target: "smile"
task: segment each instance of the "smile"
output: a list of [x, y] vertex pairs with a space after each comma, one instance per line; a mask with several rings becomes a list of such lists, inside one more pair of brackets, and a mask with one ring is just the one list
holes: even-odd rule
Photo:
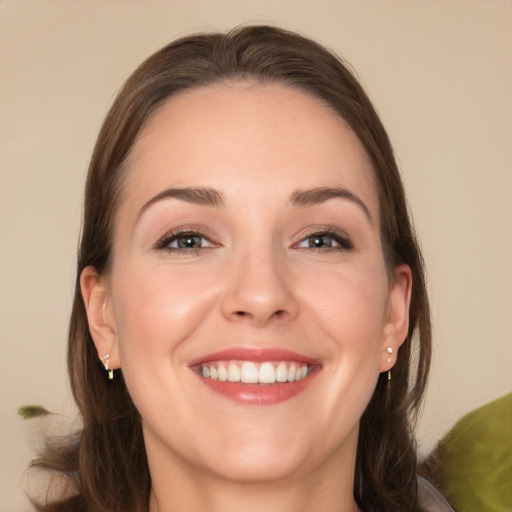
[[191, 362], [191, 368], [208, 390], [224, 396], [239, 404], [260, 405], [271, 405], [287, 400], [298, 395], [307, 389], [314, 380], [315, 376], [319, 374], [322, 367], [320, 361], [290, 351], [277, 349], [261, 349], [237, 347], [212, 354]]
[[234, 360], [213, 362], [199, 365], [197, 369], [204, 378], [224, 382], [226, 381], [234, 383], [240, 382], [246, 384], [268, 384], [297, 382], [307, 377], [311, 371], [312, 366], [305, 363], [290, 361], [284, 361], [272, 362], [268, 361], [259, 363], [251, 361], [235, 361]]

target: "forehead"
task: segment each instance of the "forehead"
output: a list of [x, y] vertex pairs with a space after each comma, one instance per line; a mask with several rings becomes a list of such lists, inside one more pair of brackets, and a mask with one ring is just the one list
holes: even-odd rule
[[170, 98], [154, 113], [141, 131], [128, 160], [124, 197], [136, 190], [149, 196], [171, 186], [206, 186], [234, 191], [250, 187], [254, 194], [268, 195], [269, 189], [289, 194], [289, 190], [325, 186], [341, 185], [361, 195], [378, 218], [378, 209], [371, 162], [360, 141], [345, 121], [320, 99], [300, 90], [279, 84], [266, 84], [244, 81], [233, 81], [184, 91]]

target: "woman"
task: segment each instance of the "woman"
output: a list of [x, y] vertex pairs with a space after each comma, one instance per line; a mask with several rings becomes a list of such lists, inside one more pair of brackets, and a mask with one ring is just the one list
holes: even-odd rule
[[246, 27], [227, 34], [198, 35], [178, 40], [151, 56], [128, 80], [108, 113], [94, 150], [86, 186], [83, 230], [78, 259], [77, 283], [69, 337], [69, 367], [74, 395], [83, 417], [83, 429], [70, 445], [51, 452], [35, 463], [65, 473], [73, 483], [68, 496], [39, 510], [141, 511], [204, 510], [362, 510], [425, 511], [415, 472], [416, 458], [412, 427], [426, 384], [430, 358], [430, 318], [421, 257], [409, 219], [402, 186], [388, 137], [365, 93], [343, 63], [319, 45], [300, 36], [270, 27]]

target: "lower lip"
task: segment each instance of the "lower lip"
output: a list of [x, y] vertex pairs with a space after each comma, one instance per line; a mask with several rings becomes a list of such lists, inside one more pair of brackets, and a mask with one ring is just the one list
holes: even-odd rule
[[299, 381], [286, 383], [262, 384], [247, 384], [239, 382], [220, 381], [203, 377], [197, 374], [205, 386], [211, 390], [224, 396], [238, 403], [256, 405], [270, 405], [279, 403], [292, 398], [304, 391], [312, 382], [318, 372], [316, 368], [314, 368], [307, 377]]

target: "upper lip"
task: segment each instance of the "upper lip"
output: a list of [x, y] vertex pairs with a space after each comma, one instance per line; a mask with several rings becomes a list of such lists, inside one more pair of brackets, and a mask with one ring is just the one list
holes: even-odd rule
[[234, 347], [211, 353], [195, 359], [188, 364], [191, 366], [216, 361], [222, 361], [233, 360], [258, 362], [275, 361], [295, 361], [315, 365], [319, 364], [319, 360], [293, 351], [277, 348]]

